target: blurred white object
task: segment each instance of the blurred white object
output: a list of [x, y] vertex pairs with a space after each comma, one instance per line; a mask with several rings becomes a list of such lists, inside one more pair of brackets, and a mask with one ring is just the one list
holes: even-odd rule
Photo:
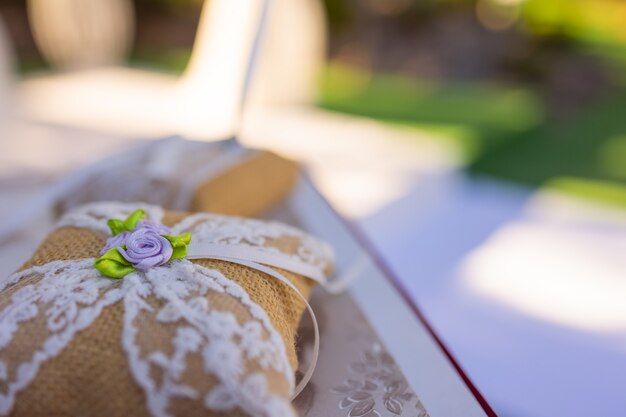
[[[197, 35], [188, 67], [180, 78], [151, 71], [134, 70], [122, 67], [111, 67], [41, 76], [24, 81], [20, 87], [20, 97], [24, 112], [29, 119], [117, 134], [145, 137], [177, 134], [196, 139], [220, 139], [233, 136], [238, 127], [243, 98], [249, 84], [251, 88], [251, 105], [311, 102], [314, 96], [315, 74], [324, 57], [325, 33], [323, 13], [319, 0], [207, 0], [204, 4]], [[258, 62], [259, 72], [252, 78], [249, 69], [257, 51], [259, 56]], [[267, 39], [261, 43], [263, 30], [267, 29]]]
[[252, 52], [264, 15], [265, 0], [213, 0], [205, 2], [190, 64], [183, 77], [179, 78], [151, 71], [134, 70], [122, 67], [111, 67], [41, 76], [24, 81], [19, 90], [23, 111], [29, 119], [131, 136], [161, 136], [174, 133], [201, 139], [221, 139], [232, 135], [238, 119], [246, 73]]
[[118, 64], [126, 57], [132, 43], [134, 32], [134, 11], [130, 0], [27, 0], [28, 16], [34, 39], [40, 51], [51, 64], [61, 68], [74, 69], [105, 65]]
[[261, 46], [251, 82], [247, 108], [254, 108], [279, 105], [285, 106], [304, 105], [311, 105], [317, 97], [318, 73], [324, 64], [326, 57], [327, 31], [323, 6], [321, 0], [272, 0]]
[[448, 171], [458, 166], [461, 160], [458, 150], [446, 142], [434, 140], [430, 134], [389, 126], [377, 121], [335, 113], [307, 106], [268, 106], [247, 108], [245, 122], [239, 138], [246, 146], [268, 148], [304, 163], [309, 167], [315, 183], [337, 210], [351, 218], [362, 218], [372, 215], [407, 194], [417, 181]]

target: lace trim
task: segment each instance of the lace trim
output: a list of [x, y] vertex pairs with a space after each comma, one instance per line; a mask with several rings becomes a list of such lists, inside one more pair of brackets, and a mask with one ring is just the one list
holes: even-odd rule
[[57, 228], [64, 227], [72, 227], [85, 228], [100, 232], [110, 236], [111, 233], [106, 221], [112, 218], [125, 218], [138, 208], [144, 209], [146, 213], [146, 218], [160, 223], [164, 215], [164, 210], [160, 207], [140, 202], [131, 204], [118, 202], [97, 202], [83, 205], [73, 209], [63, 216], [57, 225]]
[[[273, 222], [204, 213], [198, 213], [187, 217], [172, 228], [174, 234], [188, 232], [192, 234], [194, 243], [218, 244], [229, 246], [238, 246], [250, 248], [263, 252], [282, 255], [288, 258], [313, 266], [321, 271], [325, 271], [332, 265], [333, 253], [329, 245], [296, 228], [277, 222]], [[290, 246], [289, 250], [284, 248]]]
[[[31, 268], [15, 274], [2, 283], [2, 288], [32, 275], [42, 275], [41, 279], [35, 284], [25, 286], [16, 291], [11, 297], [10, 303], [0, 314], [0, 377], [7, 386], [6, 392], [0, 392], [0, 414], [8, 414], [13, 406], [16, 394], [28, 386], [34, 379], [43, 363], [59, 354], [69, 343], [77, 332], [91, 325], [106, 306], [114, 303], [121, 298], [122, 294], [113, 280], [104, 280], [92, 266], [93, 258], [77, 261], [59, 261]], [[43, 340], [39, 340], [40, 347], [32, 352], [30, 360], [19, 364], [12, 364], [6, 361], [2, 353], [9, 347], [20, 324], [38, 318], [45, 319], [49, 333]], [[109, 289], [104, 296], [100, 296], [100, 291]]]
[[[0, 392], [0, 414], [9, 414], [17, 394], [32, 382], [42, 364], [60, 353], [69, 343], [77, 332], [91, 325], [106, 306], [123, 301], [124, 309], [122, 344], [127, 354], [132, 375], [146, 393], [149, 409], [153, 415], [160, 417], [170, 416], [168, 409], [170, 399], [176, 397], [201, 398], [206, 408], [218, 411], [228, 411], [239, 408], [251, 416], [293, 416], [288, 400], [270, 393], [265, 375], [257, 372], [246, 372], [248, 361], [280, 373], [293, 386], [293, 371], [290, 367], [282, 340], [262, 308], [252, 302], [243, 289], [220, 273], [184, 260], [178, 260], [160, 268], [128, 274], [124, 280], [103, 279], [92, 267], [93, 258], [75, 261], [56, 261], [16, 273], [0, 284], [3, 289], [26, 278], [40, 278], [33, 283], [26, 285], [13, 293], [9, 302], [0, 313], [0, 378], [8, 387], [6, 392]], [[13, 336], [22, 323], [38, 319], [46, 321], [47, 334], [31, 341], [41, 347], [30, 353], [30, 359], [18, 364], [5, 361], [7, 349], [23, 349], [23, 346], [12, 346]], [[185, 380], [186, 360], [189, 355], [200, 355], [205, 371], [218, 377], [220, 383], [208, 392], [200, 392]], [[162, 353], [163, 346], [142, 346], [138, 336], [159, 324], [177, 323], [176, 333], [171, 341], [173, 352], [169, 357]], [[240, 324], [231, 312], [217, 310], [210, 306], [205, 296], [210, 291], [234, 297], [249, 313], [252, 319]], [[153, 380], [154, 369], [160, 369], [163, 376], [160, 381]]]

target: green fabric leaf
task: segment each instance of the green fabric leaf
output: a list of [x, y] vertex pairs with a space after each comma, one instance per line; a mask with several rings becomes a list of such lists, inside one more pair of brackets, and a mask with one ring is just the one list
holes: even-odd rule
[[106, 222], [111, 231], [113, 236], [115, 236], [125, 231], [131, 231], [136, 228], [137, 223], [145, 217], [145, 211], [142, 209], [137, 209], [132, 213], [123, 221], [119, 219], [110, 219]]
[[118, 219], [110, 219], [106, 222], [111, 231], [113, 236], [115, 236], [125, 231], [126, 231], [125, 225], [123, 224], [125, 223]]
[[191, 234], [187, 233], [182, 234], [178, 236], [161, 235], [171, 243], [173, 250], [172, 255], [170, 259], [175, 259], [184, 258], [187, 254], [187, 246], [191, 240]]
[[119, 252], [116, 248], [112, 248], [103, 255], [94, 261], [94, 267], [104, 275], [108, 277], [119, 279], [136, 270]]
[[131, 231], [136, 227], [137, 223], [145, 217], [145, 211], [142, 209], [138, 209], [131, 213], [128, 217], [124, 222], [124, 224], [126, 228], [126, 230]]

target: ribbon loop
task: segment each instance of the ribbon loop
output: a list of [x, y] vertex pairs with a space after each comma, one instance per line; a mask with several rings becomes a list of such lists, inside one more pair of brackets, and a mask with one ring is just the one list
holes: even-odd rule
[[228, 245], [199, 242], [190, 244], [188, 248], [187, 259], [214, 259], [234, 263], [255, 269], [277, 279], [294, 291], [303, 302], [312, 321], [314, 332], [314, 344], [311, 362], [302, 378], [295, 388], [292, 397], [293, 401], [304, 389], [312, 377], [318, 360], [320, 339], [318, 322], [314, 312], [306, 297], [301, 292], [288, 278], [266, 265], [284, 269], [311, 279], [326, 287], [327, 281], [323, 271], [309, 264], [275, 253], [267, 252], [241, 245]]
[[314, 372], [318, 360], [320, 339], [319, 328], [318, 322], [315, 314], [310, 304], [305, 296], [301, 292], [288, 278], [276, 271], [264, 265], [255, 262], [242, 259], [229, 258], [217, 256], [205, 256], [204, 259], [212, 259], [225, 261], [234, 263], [252, 268], [269, 275], [277, 279], [286, 285], [296, 293], [303, 302], [312, 320], [314, 332], [314, 343], [312, 357], [311, 361], [306, 370], [302, 378], [295, 388], [291, 398], [292, 401], [302, 392], [310, 380]]

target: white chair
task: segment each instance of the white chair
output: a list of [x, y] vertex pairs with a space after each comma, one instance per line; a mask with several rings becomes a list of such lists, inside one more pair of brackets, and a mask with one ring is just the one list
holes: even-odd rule
[[155, 137], [173, 133], [201, 139], [221, 139], [232, 136], [238, 121], [248, 66], [264, 18], [268, 0], [212, 0], [205, 2], [190, 63], [182, 78], [151, 71], [137, 70], [117, 66], [39, 76], [23, 81], [19, 87], [20, 106], [26, 118], [33, 120], [118, 134], [126, 136]]

